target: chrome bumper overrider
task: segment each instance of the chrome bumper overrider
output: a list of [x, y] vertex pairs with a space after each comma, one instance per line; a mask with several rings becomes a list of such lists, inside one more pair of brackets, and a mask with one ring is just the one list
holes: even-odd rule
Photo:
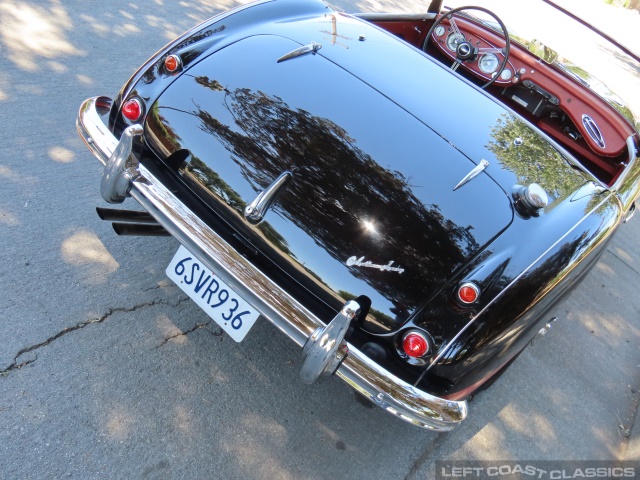
[[[80, 108], [77, 124], [79, 134], [93, 154], [105, 165], [101, 188], [102, 196], [109, 202], [118, 202], [128, 195], [134, 198], [168, 231], [268, 320], [301, 347], [312, 337], [316, 337], [325, 324], [316, 317], [240, 255], [179, 200], [142, 165], [130, 153], [132, 137], [143, 134], [140, 126], [129, 127], [120, 142], [105, 126], [101, 118], [112, 102], [108, 97], [94, 97], [85, 101]], [[360, 393], [382, 408], [406, 421], [424, 428], [440, 431], [451, 430], [467, 417], [467, 402], [442, 399], [419, 390], [389, 372], [347, 343], [340, 353], [344, 358], [335, 373]]]

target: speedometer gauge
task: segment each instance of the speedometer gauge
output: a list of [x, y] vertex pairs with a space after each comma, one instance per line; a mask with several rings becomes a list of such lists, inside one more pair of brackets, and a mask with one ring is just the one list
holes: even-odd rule
[[452, 51], [456, 51], [457, 48], [459, 44], [465, 41], [465, 40], [464, 36], [460, 33], [451, 33], [447, 38], [446, 43], [448, 48]]
[[478, 64], [481, 71], [487, 74], [491, 74], [497, 70], [499, 66], [499, 61], [497, 56], [493, 53], [489, 53], [482, 56], [479, 60]]

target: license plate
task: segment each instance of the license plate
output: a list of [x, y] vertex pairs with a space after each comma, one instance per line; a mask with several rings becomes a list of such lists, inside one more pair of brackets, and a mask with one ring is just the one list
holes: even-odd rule
[[239, 296], [182, 245], [181, 245], [166, 270], [167, 276], [171, 279], [194, 301], [236, 342], [241, 342], [253, 325], [260, 314]]

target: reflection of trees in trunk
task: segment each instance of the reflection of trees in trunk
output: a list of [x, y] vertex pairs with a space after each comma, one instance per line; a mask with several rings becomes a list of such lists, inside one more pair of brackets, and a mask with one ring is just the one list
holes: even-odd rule
[[[351, 267], [352, 274], [364, 280], [385, 297], [394, 302], [399, 317], [403, 317], [422, 300], [426, 289], [432, 290], [452, 274], [455, 268], [479, 248], [472, 234], [472, 227], [462, 227], [443, 217], [437, 205], [424, 205], [412, 192], [408, 181], [402, 173], [384, 168], [356, 146], [355, 141], [345, 130], [328, 119], [315, 116], [301, 109], [292, 109], [280, 98], [245, 89], [226, 90], [217, 82], [206, 77], [197, 77], [197, 83], [225, 96], [221, 100], [233, 117], [235, 125], [225, 125], [198, 104], [194, 113], [201, 119], [203, 131], [212, 134], [224, 145], [241, 169], [243, 175], [256, 191], [262, 190], [286, 169], [293, 172], [293, 180], [278, 198], [275, 207], [285, 217], [308, 235], [323, 249], [342, 264], [351, 256], [363, 257], [373, 263], [386, 265], [392, 260], [394, 266], [406, 269], [402, 274], [370, 268]], [[379, 230], [374, 235], [364, 227], [367, 220]], [[230, 204], [240, 213], [245, 202], [234, 202]], [[200, 163], [196, 168], [201, 172], [208, 168]]]
[[167, 152], [173, 152], [180, 149], [180, 142], [181, 138], [170, 125], [168, 121], [161, 114], [157, 103], [155, 103], [150, 110], [149, 115], [153, 120], [153, 124], [160, 131], [155, 131], [154, 133], [157, 139], [162, 145]]
[[[517, 176], [519, 184], [526, 185], [533, 183], [539, 183], [551, 197], [556, 198], [575, 190], [584, 182], [548, 142], [523, 122], [505, 113], [502, 118], [499, 118], [491, 133], [492, 139], [486, 147], [495, 155], [504, 168], [511, 170]], [[513, 144], [515, 138], [522, 138], [523, 144], [518, 146]]]
[[[199, 158], [192, 154], [187, 168], [189, 173], [196, 177], [199, 184], [205, 187], [208, 191], [216, 193], [229, 206], [238, 211], [243, 211], [246, 205], [238, 193], [234, 190]], [[285, 254], [293, 255], [290, 251], [286, 240], [267, 222], [261, 222], [257, 227], [271, 244], [275, 246]]]

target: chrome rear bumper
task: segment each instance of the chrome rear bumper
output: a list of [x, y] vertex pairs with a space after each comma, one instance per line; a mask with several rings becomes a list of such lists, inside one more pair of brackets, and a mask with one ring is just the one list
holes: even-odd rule
[[[136, 199], [169, 232], [266, 318], [297, 344], [302, 347], [317, 329], [325, 326], [322, 322], [233, 249], [157, 180], [149, 171], [127, 152], [124, 159], [113, 154], [115, 150], [126, 151], [126, 143], [131, 144], [131, 134], [140, 135], [143, 129], [135, 125], [119, 142], [105, 126], [100, 116], [112, 102], [108, 97], [94, 97], [85, 101], [80, 108], [77, 124], [78, 133], [91, 151], [105, 166], [101, 189], [106, 201], [115, 201], [127, 194]], [[380, 407], [410, 423], [435, 431], [449, 431], [467, 417], [467, 403], [443, 399], [419, 390], [395, 376], [370, 359], [348, 343], [348, 353], [335, 373], [360, 393]]]

